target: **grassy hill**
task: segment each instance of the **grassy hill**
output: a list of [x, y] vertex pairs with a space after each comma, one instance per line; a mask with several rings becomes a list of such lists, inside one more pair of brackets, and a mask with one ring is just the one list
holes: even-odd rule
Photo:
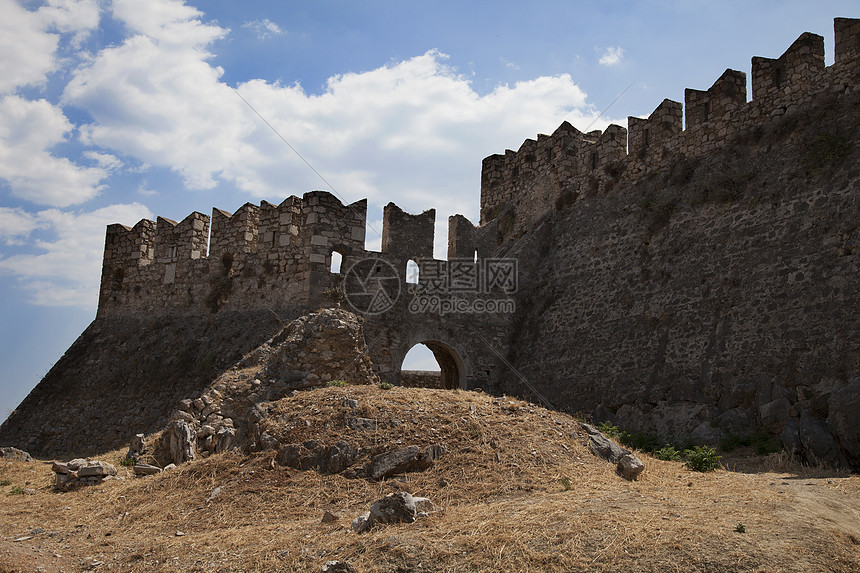
[[[614, 466], [592, 455], [576, 419], [523, 401], [472, 392], [349, 386], [312, 390], [279, 400], [265, 421], [265, 431], [280, 444], [347, 440], [361, 449], [358, 467], [376, 453], [403, 446], [444, 444], [447, 450], [430, 468], [380, 481], [285, 468], [276, 463], [276, 448], [245, 456], [234, 453], [214, 455], [154, 476], [136, 478], [120, 464], [124, 451], [107, 452], [97, 458], [116, 464], [120, 478], [67, 492], [55, 492], [49, 462], [28, 463], [0, 460], [0, 571], [319, 571], [327, 560], [348, 560], [358, 572], [407, 571], [449, 572], [470, 571], [857, 571], [860, 567], [860, 476], [798, 465], [779, 455], [724, 458], [726, 468], [705, 474], [691, 471], [680, 462], [661, 461], [639, 453], [647, 468], [637, 481], [629, 482], [616, 475]], [[350, 530], [350, 522], [383, 495], [400, 491], [431, 498], [437, 510], [417, 523], [378, 526], [363, 535]], [[374, 419], [376, 428], [348, 428], [348, 417]], [[340, 517], [323, 524], [326, 510]]]

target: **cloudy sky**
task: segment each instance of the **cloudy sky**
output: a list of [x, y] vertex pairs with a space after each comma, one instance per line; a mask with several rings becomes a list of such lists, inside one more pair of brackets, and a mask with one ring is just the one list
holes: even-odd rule
[[[860, 17], [857, 1], [704, 1], [412, 1], [102, 0], [0, 0], [0, 364], [0, 421], [5, 418], [95, 316], [105, 226], [116, 221], [127, 225], [159, 215], [178, 220], [194, 210], [209, 213], [214, 205], [232, 212], [248, 200], [277, 202], [313, 189], [331, 189], [348, 202], [368, 197], [370, 226], [381, 230], [382, 206], [392, 200], [409, 212], [437, 208], [437, 257], [444, 257], [447, 217], [457, 212], [478, 220], [481, 158], [518, 147], [525, 138], [552, 131], [565, 119], [581, 129], [602, 129], [631, 115], [646, 116], [665, 98], [682, 101], [684, 87], [706, 89], [728, 67], [748, 72], [752, 55], [778, 57], [803, 30], [825, 35], [828, 64], [832, 63], [832, 17]], [[379, 248], [379, 236], [368, 231], [368, 248]], [[289, 146], [295, 148], [325, 180], [308, 167]]]

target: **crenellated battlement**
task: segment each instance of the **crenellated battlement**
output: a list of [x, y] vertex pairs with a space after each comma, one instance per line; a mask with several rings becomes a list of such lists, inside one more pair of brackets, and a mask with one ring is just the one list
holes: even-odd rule
[[213, 207], [211, 219], [211, 238], [209, 252], [210, 257], [219, 257], [228, 252], [237, 252], [252, 253], [257, 252], [258, 248], [260, 213], [261, 207], [247, 203], [233, 214]]
[[758, 57], [752, 57], [752, 99], [762, 101], [769, 99], [775, 107], [780, 99], [796, 91], [806, 91], [811, 87], [812, 83], [825, 67], [824, 37], [806, 32], [802, 35], [777, 59]]
[[860, 19], [837, 18], [834, 20], [835, 44], [835, 65], [846, 65], [860, 60]]
[[567, 202], [581, 196], [609, 191], [620, 185], [630, 185], [646, 174], [668, 168], [680, 159], [702, 156], [725, 144], [732, 136], [775, 116], [790, 114], [822, 92], [844, 93], [857, 90], [860, 79], [860, 19], [837, 18], [834, 22], [835, 38], [835, 64], [825, 67], [823, 37], [808, 32], [801, 34], [779, 58], [752, 57], [752, 99], [747, 101], [747, 81], [745, 72], [728, 69], [707, 90], [685, 89], [684, 104], [666, 99], [646, 118], [628, 117], [628, 130], [613, 124], [605, 130], [582, 134], [566, 121], [551, 135], [539, 135], [537, 140], [527, 138], [518, 150], [485, 158], [482, 167], [481, 202], [481, 225], [505, 216], [499, 227], [510, 227], [508, 235], [521, 236], [558, 201]]
[[417, 215], [412, 215], [405, 212], [392, 202], [384, 207], [383, 213], [382, 252], [391, 257], [403, 260], [412, 259], [416, 260], [433, 258], [435, 210], [431, 209]]
[[103, 317], [119, 313], [234, 310], [259, 309], [282, 309], [286, 312], [304, 310], [339, 281], [340, 274], [331, 271], [332, 253], [340, 253], [345, 268], [355, 260], [368, 256], [381, 256], [401, 267], [409, 260], [433, 259], [435, 211], [430, 210], [418, 215], [407, 214], [391, 202], [385, 209], [383, 228], [383, 253], [372, 253], [365, 250], [367, 200], [360, 200], [346, 206], [329, 192], [312, 191], [300, 198], [291, 196], [278, 205], [263, 201], [258, 205], [247, 203], [233, 213], [213, 207], [211, 217], [195, 211], [179, 222], [160, 216], [154, 221], [144, 219], [131, 228], [116, 224], [107, 226], [98, 315]]
[[[232, 213], [216, 208], [209, 217], [195, 211], [179, 222], [163, 218], [107, 227], [98, 317], [0, 429], [1, 441], [47, 456], [75, 448], [105, 451], [127, 443], [128, 431], [160, 431], [178, 406], [202, 423], [197, 397], [209, 395], [218, 372], [255, 363], [268, 346], [247, 354], [282, 329], [285, 321], [324, 307], [347, 305], [360, 312], [368, 356], [379, 379], [397, 385], [408, 350], [423, 342], [439, 361], [443, 386], [541, 398], [552, 406], [665, 438], [716, 444], [727, 436], [765, 433], [794, 455], [860, 469], [860, 446], [854, 405], [860, 393], [860, 315], [857, 311], [860, 241], [857, 221], [860, 151], [860, 20], [835, 20], [835, 65], [825, 67], [823, 38], [806, 32], [778, 58], [752, 58], [751, 101], [747, 101], [747, 74], [727, 69], [708, 90], [686, 89], [683, 103], [666, 99], [646, 118], [629, 117], [628, 124], [583, 134], [568, 123], [482, 162], [480, 225], [458, 214], [448, 219], [448, 261], [433, 260], [435, 210], [408, 214], [392, 203], [384, 208], [380, 253], [365, 249], [367, 201], [344, 204], [329, 192], [315, 191], [277, 203], [245, 204]], [[294, 383], [323, 384], [333, 373], [290, 371], [282, 377], [263, 371], [248, 399], [255, 403], [276, 399]], [[252, 402], [239, 404], [229, 420], [238, 433], [248, 428], [242, 416]], [[334, 321], [317, 334], [335, 341], [343, 332]], [[213, 410], [205, 420], [214, 427], [228, 420]], [[418, 263], [418, 276], [406, 273], [411, 261]]]
[[[627, 142], [630, 154], [643, 159], [651, 159], [662, 156], [667, 150], [676, 147], [678, 139], [682, 132], [682, 104], [671, 100], [665, 99], [648, 118], [644, 119], [630, 116], [628, 120]], [[607, 132], [618, 126], [613, 125], [607, 128]], [[623, 151], [623, 141], [619, 150]]]
[[[484, 158], [482, 169], [480, 222], [477, 226], [461, 215], [449, 219], [449, 258], [495, 257], [506, 240], [523, 235], [547, 212], [581, 198], [634, 184], [644, 175], [671, 167], [679, 161], [708, 154], [738, 133], [777, 115], [791, 114], [821, 92], [843, 93], [858, 89], [860, 70], [860, 19], [835, 19], [835, 64], [825, 67], [823, 37], [805, 32], [778, 58], [752, 57], [752, 100], [747, 101], [746, 73], [727, 69], [708, 90], [686, 89], [683, 103], [666, 99], [646, 118], [628, 117], [628, 128], [611, 124], [606, 130], [583, 133], [565, 121], [551, 134], [525, 140], [518, 150]], [[156, 221], [143, 220], [132, 228], [112, 224], [107, 228], [99, 314], [168, 308], [293, 307], [305, 305], [333, 284], [330, 268], [334, 251], [341, 255], [344, 266], [365, 255], [366, 199], [345, 206], [329, 192], [315, 191], [279, 203], [245, 204], [234, 213], [215, 208], [210, 217], [196, 211], [178, 222], [159, 216]], [[412, 216], [391, 203], [384, 208], [381, 255], [400, 268], [408, 260], [430, 260], [433, 256], [435, 210]]]

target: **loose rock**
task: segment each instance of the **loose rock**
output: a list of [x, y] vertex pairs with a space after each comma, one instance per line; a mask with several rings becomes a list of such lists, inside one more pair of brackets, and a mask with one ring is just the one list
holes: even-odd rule
[[176, 420], [168, 426], [170, 453], [172, 461], [176, 464], [180, 464], [195, 459], [196, 434], [192, 427], [185, 420]]
[[340, 517], [330, 511], [326, 510], [323, 515], [321, 521], [323, 523], [331, 523], [337, 521]]
[[373, 503], [370, 509], [371, 520], [375, 523], [413, 523], [417, 518], [426, 516], [428, 512], [434, 507], [428, 498], [414, 497], [406, 492], [397, 492], [389, 495]]
[[372, 526], [371, 516], [370, 512], [366, 512], [359, 516], [354, 519], [351, 525], [351, 529], [359, 533], [369, 530]]
[[98, 483], [117, 474], [116, 468], [111, 464], [97, 460], [74, 459], [68, 462], [53, 462], [52, 469], [55, 473], [55, 487], [61, 489], [78, 485], [93, 485]]
[[138, 463], [133, 466], [133, 470], [136, 475], [150, 475], [159, 473], [163, 472], [161, 468], [148, 464], [142, 463]]
[[580, 423], [581, 428], [589, 435], [589, 447], [594, 454], [603, 459], [609, 462], [617, 464], [625, 455], [630, 454], [630, 451], [619, 446], [598, 430], [595, 427], [585, 423]]
[[323, 566], [321, 570], [324, 573], [355, 573], [355, 569], [349, 562], [343, 561], [327, 561]]
[[372, 478], [377, 480], [397, 474], [423, 470], [429, 468], [437, 458], [447, 451], [446, 447], [440, 443], [422, 449], [417, 446], [411, 446], [405, 447], [375, 456], [371, 461], [369, 473]]
[[619, 461], [617, 465], [617, 470], [622, 477], [631, 481], [636, 479], [645, 469], [644, 463], [637, 457], [631, 454], [625, 454]]
[[32, 462], [33, 459], [28, 452], [12, 447], [0, 447], [0, 457], [9, 460], [14, 460], [26, 462]]

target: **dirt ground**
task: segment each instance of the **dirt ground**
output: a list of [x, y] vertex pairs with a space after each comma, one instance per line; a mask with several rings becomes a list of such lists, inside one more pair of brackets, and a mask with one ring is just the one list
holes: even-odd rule
[[[576, 419], [525, 402], [470, 392], [359, 386], [313, 390], [280, 401], [268, 419], [267, 431], [285, 445], [313, 438], [328, 443], [345, 438], [371, 454], [406, 445], [446, 444], [447, 452], [429, 469], [378, 482], [280, 467], [272, 450], [251, 455], [219, 454], [154, 476], [135, 478], [120, 464], [124, 450], [92, 457], [116, 464], [120, 478], [66, 492], [55, 491], [49, 460], [26, 463], [0, 460], [0, 571], [319, 571], [327, 560], [348, 560], [358, 572], [577, 571], [860, 571], [860, 476], [841, 471], [805, 467], [776, 453], [764, 458], [743, 451], [723, 459], [724, 468], [710, 473], [692, 472], [681, 463], [661, 461], [639, 453], [647, 468], [637, 481], [629, 482], [616, 475], [614, 467], [590, 454]], [[431, 498], [437, 511], [413, 524], [378, 526], [363, 535], [350, 530], [350, 522], [378, 498], [397, 490]], [[356, 415], [377, 420], [377, 430], [363, 431], [347, 428], [345, 419]], [[339, 516], [333, 523], [320, 521], [325, 510]], [[346, 408], [345, 398], [358, 400], [358, 409]]]

